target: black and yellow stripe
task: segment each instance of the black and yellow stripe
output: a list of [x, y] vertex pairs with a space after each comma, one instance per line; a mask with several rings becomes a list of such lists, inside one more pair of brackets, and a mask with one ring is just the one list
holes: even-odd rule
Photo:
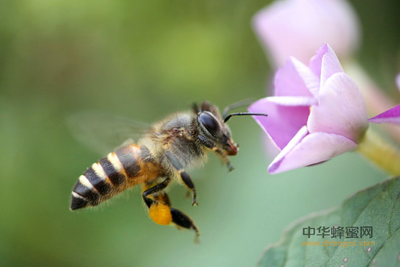
[[95, 206], [108, 199], [114, 195], [142, 181], [135, 182], [134, 178], [142, 175], [141, 170], [144, 163], [142, 160], [142, 153], [148, 153], [147, 148], [138, 146], [140, 145], [131, 144], [123, 147], [109, 154], [90, 167], [81, 175], [73, 188], [70, 209], [74, 210], [90, 206]]

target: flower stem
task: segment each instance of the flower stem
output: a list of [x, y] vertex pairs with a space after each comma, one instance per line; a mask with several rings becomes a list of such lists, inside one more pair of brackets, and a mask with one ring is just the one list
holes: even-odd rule
[[389, 144], [376, 134], [369, 128], [364, 136], [357, 149], [357, 151], [373, 162], [373, 163], [389, 173], [397, 176], [400, 175], [400, 152], [393, 145]]

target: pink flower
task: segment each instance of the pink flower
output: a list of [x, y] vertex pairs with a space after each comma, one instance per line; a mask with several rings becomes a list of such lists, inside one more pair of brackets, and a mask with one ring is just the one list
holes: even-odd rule
[[396, 77], [396, 84], [398, 89], [400, 90], [400, 75], [399, 73]]
[[275, 96], [262, 99], [254, 103], [249, 107], [249, 111], [267, 113], [269, 117], [253, 117], [264, 130], [281, 152], [273, 161], [268, 168], [270, 173], [277, 173], [323, 162], [348, 151], [355, 150], [368, 127], [367, 114], [364, 100], [357, 86], [349, 76], [344, 73], [337, 57], [329, 45], [324, 44], [310, 61], [308, 67], [294, 58], [290, 58], [284, 66], [278, 70], [275, 76]]
[[357, 17], [350, 5], [345, 0], [285, 0], [283, 1], [277, 1], [257, 13], [253, 20], [254, 29], [261, 41], [265, 46], [267, 53], [271, 55], [274, 65], [278, 67], [283, 66], [289, 56], [293, 56], [305, 64], [309, 59], [322, 44], [329, 43], [337, 53], [340, 58], [349, 57], [358, 46], [360, 35], [360, 29]]
[[[400, 124], [400, 105], [398, 105], [374, 117], [369, 119], [369, 122], [376, 123], [389, 123]], [[400, 74], [398, 74], [396, 78], [396, 83], [399, 90], [400, 90]]]

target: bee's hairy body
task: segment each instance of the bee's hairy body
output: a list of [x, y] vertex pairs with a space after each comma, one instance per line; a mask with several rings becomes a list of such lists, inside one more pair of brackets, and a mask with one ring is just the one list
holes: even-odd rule
[[207, 152], [212, 151], [218, 155], [231, 171], [232, 168], [228, 159], [228, 155], [235, 155], [237, 151], [237, 145], [233, 143], [229, 128], [224, 122], [216, 107], [205, 101], [200, 107], [194, 106], [192, 112], [173, 114], [162, 121], [153, 125], [146, 134], [136, 144], [132, 143], [124, 145], [92, 165], [79, 178], [73, 189], [70, 209], [74, 210], [91, 206], [96, 206], [121, 192], [141, 183], [143, 187], [142, 197], [149, 210], [150, 217], [158, 224], [174, 224], [179, 228], [194, 229], [198, 235], [197, 228], [189, 217], [179, 210], [172, 208], [165, 189], [172, 180], [178, 180], [186, 186], [188, 190], [193, 193], [193, 204], [197, 204], [195, 187], [190, 177], [186, 172], [185, 168], [204, 162], [207, 157]]
[[206, 159], [206, 154], [200, 143], [194, 138], [195, 130], [189, 125], [193, 125], [196, 117], [185, 114], [177, 114], [173, 115], [166, 120], [154, 126], [149, 133], [136, 144], [127, 144], [110, 153], [87, 169], [81, 176], [73, 189], [73, 197], [71, 207], [72, 210], [83, 208], [89, 206], [96, 206], [117, 194], [127, 189], [139, 184], [150, 182], [160, 177], [175, 176], [174, 168], [164, 155], [163, 150], [168, 150], [182, 163], [184, 167], [201, 161]]

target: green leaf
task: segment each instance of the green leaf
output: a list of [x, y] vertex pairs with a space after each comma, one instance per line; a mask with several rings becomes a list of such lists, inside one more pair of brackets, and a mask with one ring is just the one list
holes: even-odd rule
[[[279, 243], [269, 246], [266, 250], [259, 263], [260, 267], [292, 267], [296, 266], [317, 267], [328, 266], [363, 267], [382, 266], [387, 267], [400, 266], [400, 176], [361, 191], [350, 197], [338, 208], [320, 213], [311, 214], [288, 227]], [[368, 236], [360, 237], [360, 227], [372, 226], [372, 238]], [[346, 227], [355, 227], [359, 230], [356, 238], [349, 238], [346, 234]], [[341, 229], [336, 227], [343, 227], [344, 234], [342, 238], [331, 236], [332, 228]], [[329, 236], [321, 236], [318, 227], [329, 227]], [[309, 227], [312, 234], [312, 228], [315, 228], [315, 234], [308, 237], [307, 232]]]

